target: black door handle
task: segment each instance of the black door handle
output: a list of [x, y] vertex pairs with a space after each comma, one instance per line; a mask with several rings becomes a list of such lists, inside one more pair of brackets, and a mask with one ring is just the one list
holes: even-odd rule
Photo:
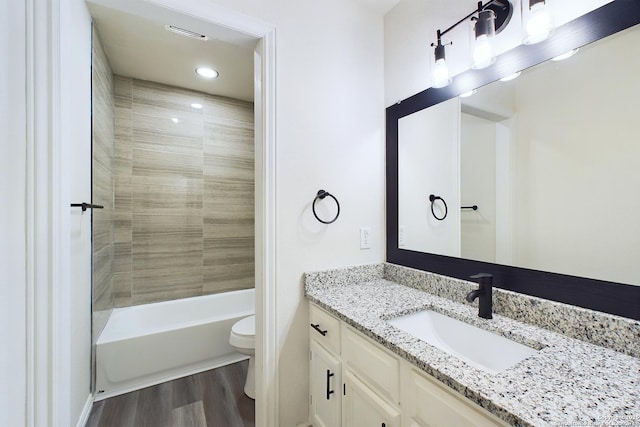
[[69, 206], [74, 207], [81, 207], [83, 212], [87, 210], [88, 209], [102, 209], [105, 207], [101, 205], [100, 205], [83, 202], [84, 203], [73, 203]]

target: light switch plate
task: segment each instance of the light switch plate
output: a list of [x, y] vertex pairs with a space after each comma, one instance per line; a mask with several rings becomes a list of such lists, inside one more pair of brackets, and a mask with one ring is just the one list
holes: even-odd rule
[[368, 227], [361, 227], [360, 230], [360, 249], [370, 249], [371, 247], [371, 229]]

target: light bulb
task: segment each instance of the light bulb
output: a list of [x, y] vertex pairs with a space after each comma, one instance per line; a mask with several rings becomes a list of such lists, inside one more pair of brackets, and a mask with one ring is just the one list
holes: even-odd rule
[[526, 35], [523, 44], [535, 44], [546, 40], [552, 32], [553, 28], [552, 20], [545, 2], [539, 2], [530, 7], [529, 17], [525, 25]]
[[480, 35], [476, 39], [473, 52], [473, 59], [472, 68], [477, 69], [481, 69], [487, 67], [495, 62], [495, 57], [488, 36], [484, 35]]
[[442, 58], [435, 61], [432, 76], [433, 80], [432, 87], [437, 88], [445, 87], [452, 82], [448, 67], [444, 58]]
[[218, 77], [219, 75], [218, 71], [208, 67], [197, 67], [195, 71], [198, 75], [206, 79], [213, 79]]

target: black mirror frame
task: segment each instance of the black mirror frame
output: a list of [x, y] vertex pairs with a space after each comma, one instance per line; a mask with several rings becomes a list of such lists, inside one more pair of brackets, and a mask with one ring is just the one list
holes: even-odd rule
[[494, 286], [516, 292], [624, 317], [640, 320], [640, 286], [631, 285], [515, 267], [402, 249], [398, 247], [398, 119], [455, 97], [472, 89], [480, 87], [521, 70], [531, 67], [577, 47], [586, 45], [640, 23], [640, 0], [615, 0], [556, 29], [550, 39], [535, 45], [521, 45], [499, 56], [494, 65], [482, 70], [469, 70], [455, 77], [450, 85], [441, 89], [430, 88], [408, 98], [386, 109], [386, 184], [387, 194], [386, 205], [387, 262], [466, 280], [472, 275], [482, 271], [494, 275]]

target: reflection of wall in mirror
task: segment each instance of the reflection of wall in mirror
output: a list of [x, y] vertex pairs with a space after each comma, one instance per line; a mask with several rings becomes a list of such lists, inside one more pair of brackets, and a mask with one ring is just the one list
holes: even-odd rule
[[461, 210], [461, 256], [465, 258], [508, 265], [512, 264], [513, 256], [513, 149], [516, 120], [515, 115], [515, 105], [511, 96], [504, 96], [514, 93], [510, 84], [501, 86], [489, 85], [470, 98], [464, 98], [462, 106], [460, 151], [461, 165], [460, 170], [461, 200], [462, 206], [479, 205], [479, 210]]
[[636, 219], [640, 208], [638, 193], [640, 186], [640, 146], [637, 135], [638, 103], [640, 96], [640, 56], [630, 54], [629, 46], [640, 46], [640, 28], [632, 28], [585, 49], [570, 59], [537, 68], [517, 79], [518, 119], [517, 176], [517, 218], [522, 218], [516, 225], [517, 241], [528, 243], [517, 248], [515, 261], [516, 265], [640, 285], [637, 253], [640, 246], [640, 222]]
[[496, 123], [486, 119], [468, 114], [461, 114], [460, 154], [460, 180], [461, 206], [479, 205], [479, 210], [461, 209], [461, 257], [490, 262], [495, 262], [496, 242]]
[[[398, 124], [399, 142], [398, 154], [399, 172], [398, 183], [399, 213], [399, 227], [403, 229], [404, 239], [402, 247], [406, 249], [456, 256], [460, 255], [460, 225], [459, 170], [458, 151], [460, 106], [457, 98], [400, 119]], [[431, 213], [429, 198], [430, 193], [444, 198], [448, 206], [448, 214], [443, 221], [436, 220]], [[444, 214], [441, 202], [436, 200], [434, 210], [439, 217]]]

